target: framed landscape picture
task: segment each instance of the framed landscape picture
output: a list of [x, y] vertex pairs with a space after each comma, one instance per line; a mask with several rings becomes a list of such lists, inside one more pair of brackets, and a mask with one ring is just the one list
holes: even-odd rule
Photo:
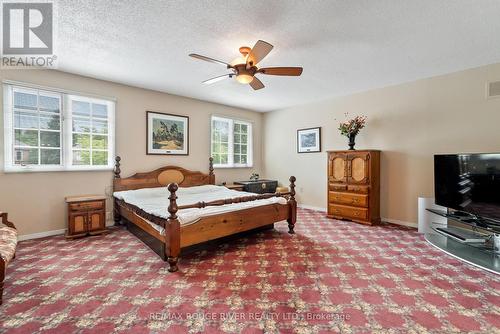
[[147, 111], [147, 154], [152, 155], [158, 154], [163, 155], [189, 155], [189, 118], [186, 116], [175, 115], [157, 112]]
[[321, 152], [321, 130], [320, 126], [315, 128], [301, 129], [297, 130], [297, 153], [306, 153]]

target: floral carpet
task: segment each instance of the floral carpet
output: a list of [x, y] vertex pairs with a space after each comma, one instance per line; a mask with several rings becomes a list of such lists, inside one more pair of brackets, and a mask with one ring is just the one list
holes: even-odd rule
[[286, 223], [276, 223], [276, 229], [258, 233], [227, 243], [214, 245], [181, 258], [179, 273], [168, 273], [166, 264], [144, 244], [126, 230], [118, 228], [106, 235], [68, 241], [61, 236], [21, 242], [15, 259], [8, 268], [5, 286], [4, 302], [0, 309], [0, 333], [34, 333], [41, 332], [64, 333], [198, 333], [333, 333], [419, 333], [500, 332], [500, 278], [450, 257], [428, 245], [415, 230], [391, 225], [369, 227], [353, 223], [326, 219], [323, 213], [300, 209], [295, 235], [288, 235]]

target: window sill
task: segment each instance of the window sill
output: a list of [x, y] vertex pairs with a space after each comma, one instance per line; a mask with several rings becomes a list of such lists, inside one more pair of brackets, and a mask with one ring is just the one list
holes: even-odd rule
[[29, 168], [31, 167], [19, 168], [5, 167], [3, 172], [7, 174], [16, 173], [33, 173], [56, 172], [78, 172], [83, 171], [90, 172], [109, 171], [113, 171], [114, 168], [106, 166], [101, 168], [91, 168], [87, 167], [77, 168], [60, 168], [56, 167], [40, 168]]
[[240, 169], [249, 168], [253, 168], [253, 165], [237, 166], [228, 166], [218, 165], [214, 165], [214, 169]]

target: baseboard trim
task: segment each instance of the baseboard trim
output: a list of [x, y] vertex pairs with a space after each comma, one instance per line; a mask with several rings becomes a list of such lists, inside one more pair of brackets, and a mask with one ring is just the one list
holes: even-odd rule
[[[405, 221], [387, 218], [382, 218], [381, 220], [389, 223], [404, 226], [413, 228], [417, 228], [419, 226], [415, 223]], [[317, 211], [323, 212], [327, 212], [326, 208], [311, 206], [302, 204], [298, 204], [298, 207], [301, 208]]]
[[323, 212], [327, 212], [327, 209], [325, 208], [312, 206], [300, 204], [298, 204], [299, 209], [300, 208], [312, 210], [317, 211]]
[[414, 228], [418, 228], [418, 225], [415, 223], [404, 221], [394, 219], [386, 218], [385, 218], [380, 219], [384, 222], [385, 222], [398, 225]]
[[58, 229], [60, 230], [55, 230], [43, 232], [35, 233], [31, 234], [23, 235], [18, 236], [18, 241], [21, 241], [35, 239], [47, 237], [64, 234], [66, 231], [66, 229]]
[[[55, 230], [42, 232], [18, 236], [18, 241], [22, 241], [41, 238], [59, 235], [65, 234], [66, 233], [66, 229], [57, 229], [59, 230]], [[106, 222], [106, 227], [109, 227], [114, 226], [114, 221], [111, 220]]]

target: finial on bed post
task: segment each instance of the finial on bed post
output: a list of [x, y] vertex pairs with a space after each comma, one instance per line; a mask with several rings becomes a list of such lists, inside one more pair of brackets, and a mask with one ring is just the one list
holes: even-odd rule
[[288, 201], [289, 207], [289, 217], [287, 220], [290, 234], [294, 234], [294, 226], [296, 221], [297, 215], [297, 203], [295, 199], [295, 194], [296, 194], [295, 190], [296, 184], [295, 186], [296, 177], [292, 175], [289, 179], [290, 183], [290, 197]]
[[170, 202], [168, 208], [169, 216], [167, 220], [168, 226], [165, 226], [167, 242], [166, 249], [167, 260], [169, 264], [168, 272], [175, 272], [179, 270], [177, 265], [180, 252], [180, 223], [176, 214], [178, 210], [178, 206], [176, 201], [177, 197], [176, 192], [178, 189], [178, 185], [175, 183], [170, 183], [168, 186], [168, 190], [170, 193], [169, 200]]
[[116, 156], [115, 159], [115, 163], [114, 172], [115, 178], [121, 178], [120, 174], [121, 174], [120, 164], [121, 158], [120, 156]]
[[215, 184], [215, 179], [213, 163], [213, 157], [209, 157], [209, 184]]

